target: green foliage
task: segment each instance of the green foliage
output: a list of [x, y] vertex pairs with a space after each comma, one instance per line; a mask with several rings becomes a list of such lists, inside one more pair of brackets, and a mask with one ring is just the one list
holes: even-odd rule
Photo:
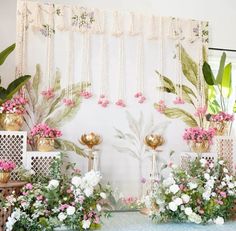
[[202, 68], [204, 79], [208, 86], [208, 108], [209, 112], [214, 113], [214, 114], [220, 112], [218, 111], [223, 111], [227, 112], [228, 110], [226, 100], [227, 100], [231, 97], [232, 93], [232, 78], [231, 74], [232, 70], [232, 66], [231, 63], [225, 64], [226, 62], [226, 54], [224, 51], [221, 57], [221, 58], [217, 76], [215, 77], [211, 68], [209, 64], [205, 61]]
[[9, 56], [10, 52], [11, 54], [15, 48], [15, 44], [12, 44], [12, 45], [8, 47], [0, 53], [0, 65], [4, 65], [3, 64], [8, 56]]

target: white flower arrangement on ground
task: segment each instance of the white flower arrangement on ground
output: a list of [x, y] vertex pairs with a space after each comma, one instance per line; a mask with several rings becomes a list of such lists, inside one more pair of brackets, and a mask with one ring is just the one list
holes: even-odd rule
[[215, 165], [204, 160], [197, 159], [190, 164], [188, 169], [177, 168], [172, 170], [169, 178], [163, 180], [154, 184], [153, 189], [149, 195], [144, 198], [144, 203], [150, 210], [150, 215], [153, 220], [157, 222], [192, 222], [197, 224], [204, 223], [224, 224], [224, 222], [235, 215], [232, 208], [235, 204], [236, 194], [236, 180], [234, 176], [230, 175], [228, 170], [225, 165], [224, 161], [221, 160]]
[[64, 225], [70, 229], [79, 230], [93, 229], [100, 228], [101, 224], [102, 206], [106, 197], [106, 192], [99, 183], [101, 179], [101, 176], [99, 172], [91, 171], [87, 173], [82, 177], [77, 170], [70, 176], [56, 174], [59, 178], [50, 180], [46, 183], [37, 183], [33, 184], [29, 183], [22, 189], [21, 194], [18, 198], [14, 198], [14, 195], [7, 196], [7, 200], [6, 207], [11, 205], [14, 209], [6, 224], [6, 231], [23, 231], [27, 230], [30, 231], [37, 230], [52, 231], [53, 229]]

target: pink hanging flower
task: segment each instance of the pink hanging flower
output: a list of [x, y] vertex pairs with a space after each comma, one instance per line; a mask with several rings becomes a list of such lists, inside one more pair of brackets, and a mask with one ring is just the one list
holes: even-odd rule
[[167, 108], [164, 101], [165, 100], [161, 100], [156, 104], [155, 105], [156, 110], [160, 113], [164, 113], [165, 109]]
[[138, 92], [133, 96], [138, 99], [138, 103], [143, 104], [141, 103], [145, 103], [143, 102], [147, 99], [146, 98], [143, 94], [142, 92]]
[[205, 115], [207, 111], [207, 106], [202, 106], [204, 107], [199, 107], [197, 108], [195, 113], [194, 114], [195, 116], [200, 117], [206, 116]]
[[175, 104], [185, 104], [185, 101], [180, 97], [176, 97], [174, 101], [172, 102]]
[[145, 184], [147, 180], [145, 179], [147, 178], [142, 177], [140, 181], [141, 181], [142, 184]]
[[101, 94], [99, 100], [98, 99], [98, 104], [102, 106], [104, 108], [106, 108], [110, 102], [107, 97], [103, 94]]
[[41, 92], [41, 95], [47, 100], [54, 98], [55, 94], [53, 89], [51, 88], [47, 89], [49, 90], [45, 90]]
[[118, 106], [122, 107], [126, 107], [126, 105], [124, 101], [125, 100], [120, 99], [119, 98], [115, 104]]
[[64, 97], [63, 102], [64, 104], [69, 107], [74, 107], [75, 106], [75, 102], [73, 100], [68, 98], [69, 99], [65, 98]]
[[88, 99], [92, 97], [93, 96], [91, 92], [86, 91], [82, 91], [80, 94], [80, 96], [84, 97], [82, 98]]

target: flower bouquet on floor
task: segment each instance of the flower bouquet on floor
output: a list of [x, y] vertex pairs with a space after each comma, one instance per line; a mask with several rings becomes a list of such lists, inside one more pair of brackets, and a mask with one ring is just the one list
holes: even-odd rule
[[234, 176], [230, 175], [225, 163], [221, 160], [215, 164], [210, 163], [203, 159], [198, 158], [190, 163], [189, 167], [187, 170], [180, 168], [172, 169], [170, 177], [154, 184], [152, 192], [147, 196], [144, 199], [146, 206], [151, 210], [150, 215], [154, 221], [161, 222], [192, 222], [198, 224], [203, 223], [205, 224], [209, 223], [222, 224], [227, 220], [231, 218], [236, 213], [231, 209], [234, 205], [236, 197], [236, 180]]
[[16, 166], [14, 162], [10, 161], [0, 160], [0, 183], [7, 183], [9, 181], [11, 172], [15, 169]]
[[186, 140], [190, 147], [192, 152], [198, 153], [199, 154], [204, 152], [208, 152], [209, 149], [211, 144], [212, 144], [212, 140], [215, 134], [215, 129], [211, 128], [210, 127], [207, 131], [203, 128], [199, 127], [194, 127], [196, 128], [191, 128], [185, 129], [185, 132], [183, 136], [183, 139]]
[[30, 135], [32, 136], [28, 139], [28, 141], [29, 143], [37, 148], [38, 151], [44, 152], [48, 152], [54, 150], [54, 140], [62, 135], [61, 131], [55, 128], [51, 128], [46, 124], [41, 123], [36, 125], [31, 129]]
[[70, 230], [83, 230], [100, 228], [103, 202], [106, 197], [106, 191], [99, 183], [101, 179], [101, 176], [99, 172], [91, 171], [82, 176], [81, 175], [78, 170], [73, 171], [71, 175], [61, 175], [58, 171], [59, 166], [58, 163], [52, 172], [53, 178], [47, 182], [43, 183], [37, 183], [33, 184], [29, 183], [24, 186], [19, 197], [15, 198], [14, 193], [6, 198], [5, 207], [12, 206], [14, 209], [6, 224], [6, 231], [20, 231], [31, 230], [38, 231], [42, 230], [47, 231], [51, 231], [56, 230], [61, 227], [66, 227]]
[[23, 95], [18, 95], [16, 96], [10, 100], [8, 100], [1, 105], [0, 109], [0, 113], [2, 113], [1, 120], [1, 124], [4, 130], [11, 131], [19, 131], [21, 128], [24, 122], [23, 115], [26, 111], [25, 109], [25, 105], [29, 102], [28, 101]]

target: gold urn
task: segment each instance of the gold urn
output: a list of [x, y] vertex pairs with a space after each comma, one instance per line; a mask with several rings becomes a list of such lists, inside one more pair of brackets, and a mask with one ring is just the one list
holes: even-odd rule
[[18, 131], [22, 128], [24, 120], [22, 115], [14, 113], [3, 113], [1, 116], [1, 125], [4, 130], [9, 131]]
[[209, 151], [210, 145], [208, 140], [204, 140], [201, 142], [189, 141], [189, 145], [192, 152], [194, 152], [198, 154], [204, 153]]
[[228, 133], [230, 133], [229, 131], [231, 127], [232, 121], [210, 121], [210, 126], [211, 128], [215, 128], [216, 132], [215, 135], [218, 136], [231, 135]]
[[7, 183], [9, 181], [10, 177], [10, 172], [0, 172], [0, 183]]
[[158, 147], [163, 145], [165, 142], [164, 138], [163, 137], [163, 136], [156, 134], [150, 134], [152, 135], [148, 135], [146, 136], [144, 141], [147, 146], [154, 150]]
[[37, 145], [37, 150], [41, 152], [49, 152], [54, 150], [54, 145], [55, 143], [53, 138], [45, 138], [42, 137], [38, 138], [36, 143]]

